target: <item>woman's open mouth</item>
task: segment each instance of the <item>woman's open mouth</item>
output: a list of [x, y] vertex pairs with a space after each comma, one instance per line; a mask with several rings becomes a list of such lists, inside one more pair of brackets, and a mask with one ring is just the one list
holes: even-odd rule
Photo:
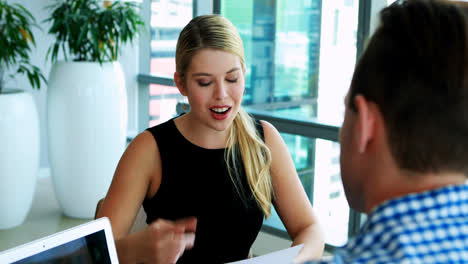
[[217, 120], [222, 120], [226, 119], [229, 113], [232, 108], [227, 106], [222, 106], [224, 107], [216, 107], [210, 108], [210, 110], [212, 114], [213, 118], [214, 118]]

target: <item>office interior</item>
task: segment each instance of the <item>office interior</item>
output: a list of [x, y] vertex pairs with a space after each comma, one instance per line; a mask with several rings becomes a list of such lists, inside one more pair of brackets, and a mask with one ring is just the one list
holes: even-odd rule
[[[128, 110], [127, 143], [145, 129], [165, 121], [177, 115], [185, 101], [173, 84], [174, 61], [176, 40], [181, 29], [193, 16], [216, 13], [229, 18], [237, 28], [244, 42], [247, 63], [246, 90], [243, 101], [244, 106], [254, 117], [268, 121], [279, 130], [287, 145], [304, 188], [324, 227], [327, 254], [331, 254], [335, 248], [342, 246], [357, 232], [365, 216], [355, 212], [348, 207], [340, 179], [338, 135], [344, 112], [344, 97], [350, 83], [355, 63], [364, 48], [366, 39], [377, 25], [377, 12], [394, 1], [391, 0], [148, 0], [137, 0], [142, 17], [148, 29], [138, 39], [124, 47], [118, 61], [124, 71]], [[40, 130], [40, 158], [33, 201], [25, 221], [17, 227], [0, 230], [0, 251], [8, 249], [80, 224], [92, 219], [65, 217], [56, 198], [50, 166], [47, 132], [47, 84], [42, 84], [40, 90], [32, 89], [26, 77], [20, 76], [9, 81], [9, 86], [26, 90], [32, 94], [38, 111]], [[45, 59], [48, 47], [54, 42], [54, 37], [46, 33], [51, 24], [45, 21], [50, 14], [46, 7], [56, 0], [7, 0], [8, 3], [18, 3], [29, 9], [41, 27], [32, 29], [37, 41], [30, 59], [47, 77], [52, 67], [51, 61]], [[253, 247], [253, 255], [261, 255], [290, 246], [291, 241], [278, 216], [274, 213], [265, 223]]]

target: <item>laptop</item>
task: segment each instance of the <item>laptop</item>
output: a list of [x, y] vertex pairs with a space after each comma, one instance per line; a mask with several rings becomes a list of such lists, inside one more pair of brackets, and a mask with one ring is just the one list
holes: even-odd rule
[[72, 264], [77, 263], [118, 263], [118, 260], [109, 218], [103, 217], [60, 232], [28, 243], [23, 245], [0, 252], [0, 263], [13, 263], [17, 264], [22, 263], [68, 263]]

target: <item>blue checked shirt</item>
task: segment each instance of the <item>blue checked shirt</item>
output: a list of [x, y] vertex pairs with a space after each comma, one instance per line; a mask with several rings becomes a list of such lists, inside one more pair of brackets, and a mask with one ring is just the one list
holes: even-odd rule
[[468, 263], [468, 185], [449, 186], [425, 192], [412, 194], [385, 202], [372, 211], [357, 237], [351, 240], [345, 247], [337, 250], [331, 260], [316, 262], [307, 262], [307, 264], [320, 263], [445, 263]]

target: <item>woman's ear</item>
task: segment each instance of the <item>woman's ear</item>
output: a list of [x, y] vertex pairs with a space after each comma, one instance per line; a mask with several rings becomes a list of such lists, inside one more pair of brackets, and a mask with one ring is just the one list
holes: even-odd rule
[[367, 150], [368, 145], [373, 139], [375, 136], [375, 124], [376, 114], [376, 110], [373, 104], [365, 99], [365, 97], [361, 95], [356, 95], [354, 98], [354, 102], [357, 109], [357, 127], [358, 131], [357, 132], [359, 148], [359, 153], [363, 153]]
[[174, 75], [174, 81], [180, 93], [184, 96], [186, 96], [186, 92], [183, 82], [182, 78], [181, 78], [177, 72], [175, 72]]

